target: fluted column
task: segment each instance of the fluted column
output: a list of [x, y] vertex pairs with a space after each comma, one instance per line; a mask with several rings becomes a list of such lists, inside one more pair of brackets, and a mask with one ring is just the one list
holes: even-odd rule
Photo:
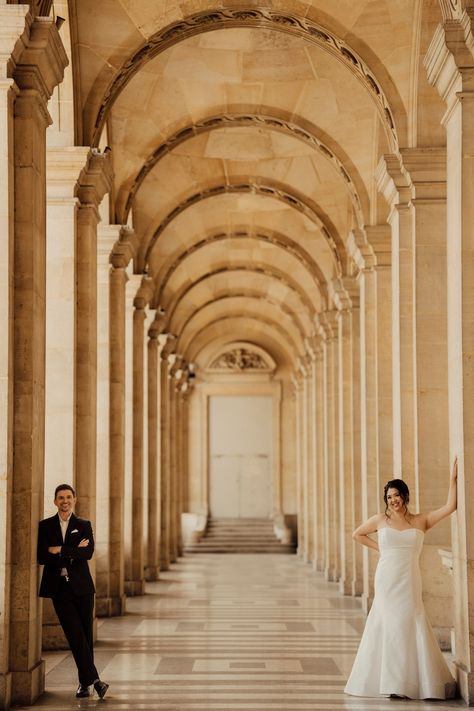
[[[45, 375], [46, 217], [46, 127], [52, 122], [46, 106], [54, 88], [62, 79], [67, 58], [53, 20], [49, 18], [32, 18], [28, 14], [25, 21], [29, 29], [16, 44], [10, 67], [18, 90], [14, 102], [13, 140], [8, 147], [13, 150], [14, 182], [14, 200], [6, 201], [14, 215], [13, 222], [13, 410], [10, 425], [13, 429], [13, 466], [11, 482], [13, 521], [10, 543], [12, 554], [9, 620], [10, 620], [9, 669], [11, 673], [11, 703], [32, 703], [44, 688], [44, 665], [41, 659], [40, 606], [37, 597], [36, 537], [38, 520], [43, 512]], [[15, 14], [14, 33], [18, 33], [20, 18]], [[9, 14], [3, 11], [3, 19], [9, 21]]]
[[105, 194], [110, 190], [112, 182], [112, 167], [109, 155], [92, 149], [88, 156], [86, 164], [79, 177], [76, 193], [79, 199], [77, 214], [76, 255], [76, 314], [75, 337], [75, 480], [78, 496], [77, 513], [95, 523], [96, 518], [96, 477], [97, 385], [97, 227], [100, 220], [98, 208]]
[[340, 570], [339, 531], [339, 471], [338, 467], [339, 457], [337, 441], [338, 409], [338, 395], [337, 391], [338, 379], [338, 331], [337, 314], [335, 310], [323, 312], [319, 316], [319, 321], [323, 330], [325, 341], [325, 468], [324, 494], [326, 511], [326, 525], [325, 576], [328, 581], [338, 581]]
[[463, 11], [460, 3], [453, 7], [446, 3], [442, 6], [445, 22], [437, 28], [425, 59], [429, 83], [435, 86], [446, 103], [447, 110], [443, 118], [447, 141], [447, 336], [448, 362], [449, 450], [451, 462], [455, 454], [459, 455], [458, 511], [453, 520], [454, 595], [455, 660], [458, 681], [463, 699], [472, 706], [474, 702], [474, 519], [473, 511], [474, 481], [471, 473], [474, 469], [474, 373], [472, 366], [474, 354], [474, 219], [474, 205], [471, 198], [474, 169], [474, 65], [472, 49], [473, 25], [473, 7]]

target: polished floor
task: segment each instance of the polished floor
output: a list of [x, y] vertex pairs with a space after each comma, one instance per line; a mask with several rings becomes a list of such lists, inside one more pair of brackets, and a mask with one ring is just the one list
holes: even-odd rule
[[362, 699], [345, 696], [343, 690], [364, 622], [358, 601], [340, 596], [337, 588], [290, 555], [204, 555], [185, 556], [156, 583], [148, 585], [147, 595], [128, 600], [126, 617], [101, 620], [96, 648], [96, 661], [102, 678], [111, 684], [103, 702], [95, 696], [84, 700], [75, 700], [76, 674], [71, 656], [63, 652], [47, 653], [46, 692], [34, 706], [45, 711], [107, 707], [107, 711], [218, 711], [231, 710], [254, 711], [281, 711], [358, 709], [422, 710], [461, 708], [462, 702], [422, 702], [382, 699]]

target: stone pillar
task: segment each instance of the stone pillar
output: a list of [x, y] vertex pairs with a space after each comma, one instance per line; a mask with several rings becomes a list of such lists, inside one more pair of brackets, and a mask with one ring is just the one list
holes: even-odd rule
[[[358, 231], [353, 233], [348, 243], [349, 253], [359, 269], [358, 279], [360, 298], [360, 367], [361, 439], [360, 438], [361, 455], [360, 459], [361, 477], [360, 485], [361, 499], [360, 519], [355, 523], [358, 525], [379, 510], [378, 445], [377, 375], [377, 334], [375, 256], [364, 235]], [[368, 613], [373, 597], [373, 578], [377, 560], [376, 553], [363, 546], [362, 553], [362, 601], [364, 610]]]
[[347, 595], [352, 593], [353, 571], [353, 513], [356, 500], [354, 488], [353, 415], [353, 385], [355, 378], [352, 369], [352, 294], [357, 304], [358, 296], [358, 288], [353, 279], [347, 277], [333, 281], [332, 285], [334, 302], [337, 308], [338, 346], [338, 427], [339, 469], [337, 473], [339, 484], [339, 537], [341, 561], [339, 587], [341, 592]]
[[170, 406], [169, 397], [169, 370], [168, 358], [175, 347], [176, 337], [171, 334], [162, 334], [158, 337], [160, 346], [160, 422], [159, 427], [160, 449], [160, 462], [161, 508], [160, 512], [161, 526], [161, 543], [160, 564], [161, 570], [168, 570], [171, 560], [171, 493], [170, 470], [169, 431]]
[[[458, 511], [453, 520], [453, 551], [455, 647], [453, 651], [460, 691], [467, 704], [472, 705], [474, 701], [474, 519], [473, 511], [474, 479], [469, 473], [474, 471], [474, 374], [472, 366], [474, 354], [474, 259], [474, 208], [472, 197], [474, 165], [474, 63], [472, 50], [473, 22], [473, 8], [462, 9], [460, 4], [450, 8], [447, 3], [443, 8], [445, 23], [437, 28], [425, 59], [429, 83], [436, 87], [448, 107], [443, 119], [447, 140], [447, 335], [449, 369], [448, 373], [449, 439], [450, 461], [456, 453], [459, 458]], [[445, 484], [447, 488], [448, 476], [446, 471]]]
[[97, 377], [97, 227], [100, 220], [98, 208], [103, 196], [110, 190], [112, 182], [112, 167], [109, 155], [93, 149], [89, 152], [86, 164], [78, 178], [76, 194], [79, 199], [77, 214], [76, 255], [76, 314], [75, 347], [75, 482], [78, 496], [77, 513], [95, 523], [96, 517], [96, 479]]
[[126, 429], [125, 424], [126, 341], [125, 334], [127, 268], [136, 252], [137, 240], [134, 231], [127, 227], [121, 227], [118, 240], [110, 253], [109, 302], [109, 372], [110, 376], [109, 391], [109, 558], [108, 615], [120, 615], [125, 613], [125, 555], [124, 544], [125, 446]]
[[301, 431], [301, 490], [300, 494], [301, 498], [303, 533], [303, 546], [301, 550], [302, 559], [305, 563], [309, 562], [311, 553], [310, 507], [310, 495], [309, 472], [310, 461], [309, 456], [309, 438], [310, 416], [308, 409], [310, 398], [310, 372], [306, 356], [298, 359], [298, 365], [301, 376], [300, 405]]
[[304, 504], [303, 503], [303, 480], [302, 427], [302, 376], [299, 368], [291, 375], [295, 404], [295, 455], [296, 477], [296, 503], [297, 525], [298, 536], [297, 543], [297, 552], [298, 556], [303, 557], [304, 553], [305, 539]]
[[393, 388], [393, 478], [403, 478], [411, 489], [413, 504], [418, 500], [418, 438], [416, 414], [417, 407], [416, 376], [415, 263], [414, 220], [412, 198], [412, 186], [410, 178], [403, 166], [400, 156], [387, 155], [380, 161], [377, 171], [378, 186], [390, 208], [388, 221], [391, 229], [391, 272], [393, 283], [392, 318], [392, 366]]
[[[361, 325], [360, 308], [360, 286], [359, 281], [355, 276], [349, 292], [352, 308], [351, 331], [351, 366], [353, 377], [351, 392], [352, 396], [352, 479], [351, 483], [352, 505], [350, 515], [352, 532], [360, 523], [357, 512], [360, 508], [362, 485], [361, 452], [361, 352], [360, 329]], [[353, 596], [360, 596], [363, 591], [363, 574], [362, 547], [351, 539], [352, 576], [351, 592]]]
[[317, 417], [317, 400], [318, 392], [316, 359], [319, 339], [314, 335], [304, 343], [308, 354], [308, 367], [310, 374], [310, 384], [308, 410], [309, 416], [309, 488], [310, 492], [309, 501], [310, 523], [311, 551], [310, 559], [314, 570], [317, 570], [318, 542], [318, 498], [320, 494], [318, 487], [318, 444]]
[[[13, 429], [13, 466], [11, 483], [13, 519], [11, 533], [11, 564], [9, 622], [9, 669], [11, 673], [11, 703], [31, 704], [44, 689], [44, 665], [41, 659], [40, 605], [37, 596], [38, 575], [36, 561], [37, 522], [42, 517], [43, 505], [45, 384], [46, 208], [46, 128], [51, 121], [47, 108], [47, 103], [55, 86], [62, 80], [67, 58], [53, 20], [49, 18], [32, 18], [27, 14], [26, 23], [29, 28], [15, 46], [11, 60], [12, 75], [18, 89], [14, 104], [13, 140], [9, 146], [14, 157], [14, 203], [7, 198], [7, 205], [14, 208], [13, 259], [13, 410], [10, 425]], [[13, 22], [14, 34], [18, 33], [20, 18], [17, 14]], [[3, 17], [11, 30], [11, 16], [2, 9]]]
[[[0, 706], [8, 709], [11, 699], [11, 675], [9, 659], [10, 614], [11, 554], [13, 451], [12, 423], [13, 419], [13, 334], [14, 312], [13, 276], [14, 228], [14, 152], [13, 148], [14, 130], [14, 99], [19, 91], [9, 74], [10, 56], [25, 30], [25, 7], [2, 4], [0, 8], [0, 142], [2, 177], [0, 184], [0, 233], [2, 237], [2, 248], [0, 252], [0, 338], [0, 470], [2, 474], [0, 478], [0, 609], [2, 613], [0, 617]], [[26, 535], [32, 531], [29, 524]]]
[[146, 276], [142, 278], [140, 287], [134, 300], [133, 325], [133, 424], [132, 433], [133, 451], [132, 474], [132, 529], [131, 562], [131, 577], [127, 585], [127, 594], [132, 595], [140, 595], [144, 593], [145, 570], [144, 531], [144, 498], [143, 494], [144, 480], [144, 369], [145, 365], [144, 352], [144, 331], [145, 309], [152, 295], [154, 282], [151, 278]]
[[160, 523], [160, 477], [159, 454], [159, 411], [160, 406], [158, 382], [159, 376], [158, 337], [163, 327], [163, 319], [155, 318], [148, 331], [147, 385], [148, 389], [148, 484], [148, 523], [146, 557], [145, 577], [147, 581], [155, 581], [159, 579], [160, 561], [160, 540], [161, 536]]
[[335, 310], [320, 313], [319, 318], [325, 337], [325, 442], [325, 473], [324, 490], [326, 517], [325, 521], [326, 530], [325, 574], [327, 580], [335, 582], [339, 579], [340, 571], [339, 528], [339, 470], [338, 466], [339, 458], [337, 439], [338, 409], [338, 331], [337, 314]]
[[123, 528], [124, 547], [125, 590], [126, 594], [130, 594], [128, 583], [132, 578], [132, 497], [133, 475], [133, 334], [134, 300], [141, 283], [142, 275], [132, 274], [132, 263], [127, 270], [129, 278], [126, 284], [125, 295], [125, 434], [124, 438], [125, 452], [124, 494], [123, 511]]
[[316, 388], [315, 411], [316, 447], [315, 516], [315, 561], [317, 571], [325, 571], [325, 514], [326, 514], [324, 493], [325, 471], [325, 448], [324, 444], [325, 422], [324, 414], [325, 408], [325, 362], [323, 340], [320, 334], [316, 334], [313, 339], [315, 358], [314, 364]]

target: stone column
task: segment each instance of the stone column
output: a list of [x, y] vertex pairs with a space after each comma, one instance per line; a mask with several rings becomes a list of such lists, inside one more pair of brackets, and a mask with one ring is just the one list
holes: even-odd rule
[[124, 544], [125, 534], [124, 507], [125, 485], [125, 444], [126, 430], [125, 426], [126, 384], [126, 331], [125, 327], [126, 311], [126, 287], [128, 279], [127, 268], [136, 252], [137, 240], [134, 231], [127, 227], [122, 227], [118, 239], [113, 248], [110, 256], [109, 301], [110, 306], [109, 329], [109, 370], [110, 374], [109, 395], [109, 589], [109, 615], [122, 615], [125, 611], [125, 553]]
[[[361, 452], [360, 460], [361, 478], [360, 484], [361, 502], [360, 519], [355, 523], [358, 525], [379, 510], [378, 443], [377, 373], [377, 335], [375, 256], [363, 233], [356, 230], [348, 241], [349, 253], [359, 269], [358, 279], [360, 298], [360, 372], [361, 434], [360, 444]], [[373, 578], [377, 560], [375, 553], [364, 547], [362, 551], [362, 601], [364, 610], [368, 613], [373, 597]]]
[[405, 479], [412, 493], [413, 504], [418, 500], [418, 436], [416, 416], [417, 404], [416, 368], [415, 271], [415, 243], [411, 180], [403, 166], [400, 156], [387, 155], [380, 161], [377, 171], [378, 188], [385, 198], [390, 208], [388, 221], [391, 229], [391, 272], [393, 283], [392, 318], [393, 435], [393, 477]]
[[306, 564], [310, 559], [311, 551], [310, 510], [309, 459], [309, 435], [310, 417], [308, 409], [310, 394], [310, 373], [306, 357], [303, 357], [298, 359], [298, 366], [301, 376], [300, 406], [301, 428], [301, 497], [303, 532], [303, 546], [301, 551], [302, 559]]
[[96, 517], [96, 479], [97, 377], [97, 227], [100, 220], [98, 208], [103, 196], [110, 190], [112, 182], [112, 167], [109, 155], [93, 148], [89, 153], [86, 164], [79, 176], [76, 193], [79, 200], [77, 215], [76, 254], [76, 313], [75, 348], [75, 480], [78, 497], [77, 513], [95, 523]]
[[144, 276], [134, 300], [133, 325], [133, 427], [132, 431], [133, 451], [132, 476], [132, 536], [131, 559], [131, 578], [128, 582], [127, 591], [129, 595], [140, 595], [144, 593], [145, 570], [144, 529], [144, 500], [143, 496], [144, 478], [144, 372], [145, 365], [144, 352], [144, 333], [145, 309], [153, 293], [154, 281], [149, 277]]
[[141, 283], [142, 275], [132, 274], [133, 265], [129, 264], [127, 271], [129, 278], [126, 284], [125, 295], [125, 432], [124, 441], [125, 471], [124, 475], [123, 530], [125, 563], [125, 593], [130, 595], [129, 583], [132, 579], [132, 499], [133, 475], [133, 338], [134, 300]]
[[354, 565], [353, 554], [353, 513], [356, 500], [354, 488], [353, 413], [353, 386], [355, 378], [352, 368], [352, 295], [357, 303], [358, 297], [358, 287], [350, 277], [333, 281], [332, 286], [333, 292], [333, 300], [337, 308], [338, 344], [338, 427], [339, 469], [337, 473], [339, 484], [339, 517], [340, 571], [339, 589], [345, 595], [352, 594], [353, 570]]
[[[13, 420], [13, 334], [14, 312], [13, 276], [14, 228], [14, 102], [18, 89], [10, 75], [9, 64], [18, 41], [25, 31], [25, 7], [1, 4], [0, 9], [0, 143], [2, 174], [0, 182], [0, 233], [2, 237], [2, 248], [0, 252], [0, 338], [0, 470], [3, 474], [0, 478], [0, 608], [2, 612], [0, 619], [0, 706], [8, 707], [11, 700], [11, 685], [12, 679], [9, 660], [11, 563], [11, 553], [13, 450], [12, 424]], [[23, 41], [27, 41], [25, 35], [18, 45], [21, 51]], [[31, 525], [28, 525], [26, 536], [31, 533]]]
[[316, 356], [317, 358], [318, 339], [314, 334], [305, 344], [308, 355], [308, 367], [310, 374], [310, 385], [308, 411], [309, 415], [309, 450], [310, 454], [309, 465], [309, 483], [310, 495], [309, 500], [310, 522], [311, 552], [310, 559], [314, 570], [317, 570], [318, 540], [318, 498], [320, 494], [318, 487], [318, 443], [317, 420], [317, 398], [318, 394]]
[[[460, 3], [451, 8], [447, 3], [442, 6], [445, 22], [437, 28], [425, 59], [429, 83], [436, 87], [448, 107], [443, 119], [447, 140], [447, 333], [448, 360], [449, 448], [451, 462], [455, 454], [459, 455], [458, 511], [453, 521], [454, 612], [455, 643], [454, 654], [458, 681], [463, 699], [471, 706], [474, 702], [474, 519], [473, 511], [474, 479], [470, 474], [474, 469], [474, 374], [472, 366], [474, 354], [474, 205], [472, 199], [472, 190], [474, 170], [474, 111], [473, 8], [462, 9]], [[446, 472], [445, 485], [449, 482]]]
[[[67, 58], [53, 20], [49, 18], [32, 18], [27, 14], [26, 24], [29, 28], [16, 44], [11, 60], [12, 75], [18, 89], [14, 104], [13, 140], [9, 146], [13, 156], [14, 174], [14, 201], [7, 199], [7, 205], [14, 208], [13, 237], [13, 410], [10, 425], [13, 429], [13, 466], [11, 482], [13, 520], [11, 532], [11, 576], [9, 618], [9, 668], [11, 672], [11, 703], [31, 704], [42, 691], [44, 684], [44, 665], [41, 658], [40, 606], [37, 597], [36, 533], [43, 509], [45, 373], [46, 219], [46, 128], [51, 121], [47, 108], [47, 103], [55, 86], [62, 80]], [[17, 14], [13, 22], [14, 34], [18, 33], [20, 18]], [[12, 16], [2, 11], [8, 32]]]
[[302, 378], [300, 370], [298, 369], [291, 375], [295, 404], [295, 451], [296, 483], [296, 503], [297, 525], [298, 538], [297, 539], [297, 552], [298, 556], [303, 557], [304, 553], [305, 539], [305, 527], [303, 497], [303, 480], [302, 427]]
[[316, 494], [315, 509], [315, 537], [316, 549], [315, 554], [316, 570], [325, 571], [325, 514], [326, 514], [324, 493], [325, 471], [325, 448], [324, 444], [325, 424], [324, 414], [325, 410], [325, 359], [322, 335], [316, 334], [313, 339], [315, 355], [314, 367], [315, 371], [316, 393], [315, 409], [316, 445], [316, 473], [315, 490]]
[[335, 310], [320, 313], [319, 318], [325, 338], [325, 457], [325, 471], [324, 490], [326, 517], [325, 519], [326, 527], [325, 574], [327, 580], [336, 582], [339, 578], [340, 572], [339, 527], [339, 463], [337, 439], [338, 407], [338, 331], [337, 314]]
[[160, 449], [160, 462], [161, 508], [160, 512], [161, 526], [161, 542], [160, 567], [163, 571], [168, 569], [171, 561], [171, 493], [170, 470], [169, 424], [170, 413], [169, 390], [169, 367], [168, 358], [175, 348], [176, 338], [173, 334], [161, 334], [158, 338], [160, 346], [160, 420], [159, 427]]
[[148, 342], [147, 349], [148, 353], [147, 364], [148, 375], [147, 379], [148, 395], [148, 522], [146, 557], [145, 577], [147, 581], [155, 581], [159, 579], [160, 561], [160, 477], [159, 454], [159, 395], [158, 380], [159, 376], [158, 337], [164, 325], [162, 317], [155, 318], [148, 331]]

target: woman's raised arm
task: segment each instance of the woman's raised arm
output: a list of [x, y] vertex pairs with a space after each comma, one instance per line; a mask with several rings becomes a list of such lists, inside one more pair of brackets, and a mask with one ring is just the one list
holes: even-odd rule
[[457, 507], [457, 486], [458, 464], [458, 460], [456, 455], [453, 464], [450, 476], [450, 481], [446, 503], [438, 509], [424, 514], [425, 522], [426, 526], [424, 530], [428, 530], [455, 511]]

